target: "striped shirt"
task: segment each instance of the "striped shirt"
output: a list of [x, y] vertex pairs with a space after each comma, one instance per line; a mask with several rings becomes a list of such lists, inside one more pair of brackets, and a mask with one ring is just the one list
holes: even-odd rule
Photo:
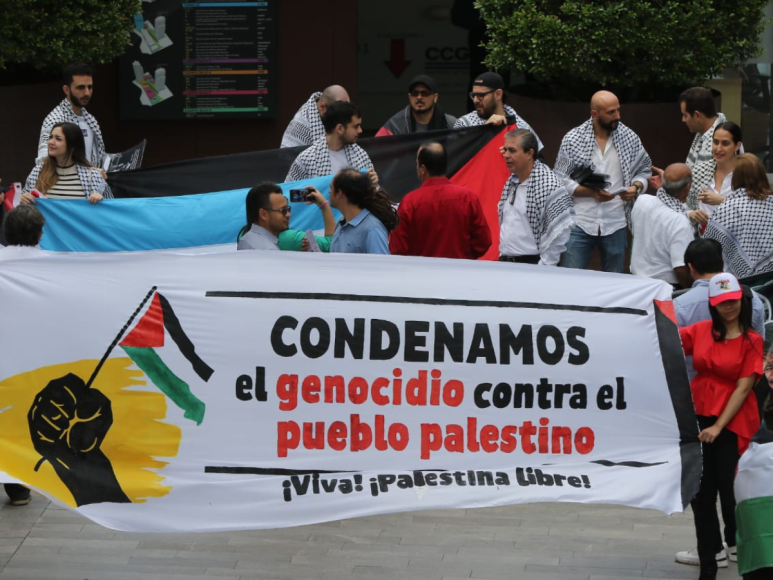
[[57, 166], [56, 170], [58, 177], [56, 184], [45, 194], [47, 198], [58, 199], [83, 199], [85, 195], [84, 190], [78, 175], [75, 163], [65, 167]]

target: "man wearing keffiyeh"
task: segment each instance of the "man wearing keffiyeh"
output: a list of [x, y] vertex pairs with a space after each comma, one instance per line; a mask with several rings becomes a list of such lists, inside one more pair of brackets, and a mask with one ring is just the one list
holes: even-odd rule
[[539, 144], [533, 133], [526, 129], [516, 129], [505, 134], [505, 143], [501, 150], [509, 171], [513, 174], [505, 183], [498, 208], [500, 228], [500, 261], [536, 264], [553, 266], [557, 265], [575, 223], [572, 200], [562, 183], [548, 166], [536, 159]]
[[362, 121], [360, 109], [352, 103], [339, 101], [329, 106], [322, 120], [325, 135], [299, 154], [291, 166], [284, 182], [290, 182], [336, 174], [343, 169], [367, 170], [368, 175], [374, 187], [378, 184], [378, 178], [368, 155], [356, 142], [362, 131]]
[[302, 105], [288, 125], [281, 142], [280, 148], [310, 145], [325, 135], [321, 119], [328, 107], [337, 101], [349, 102], [349, 96], [345, 88], [338, 85], [332, 85], [320, 92], [313, 93], [307, 101]]
[[[593, 95], [591, 102], [591, 119], [569, 132], [562, 141], [554, 170], [574, 199], [577, 226], [572, 230], [563, 259], [563, 266], [573, 268], [586, 269], [594, 247], [599, 246], [603, 271], [622, 273], [628, 244], [626, 227], [630, 222], [630, 213], [635, 197], [646, 190], [648, 179], [651, 175], [651, 161], [638, 136], [629, 128], [620, 122], [620, 106], [617, 97], [609, 91], [600, 91]], [[608, 175], [609, 187], [598, 190], [578, 183], [571, 178], [574, 169], [593, 165], [596, 173]]]

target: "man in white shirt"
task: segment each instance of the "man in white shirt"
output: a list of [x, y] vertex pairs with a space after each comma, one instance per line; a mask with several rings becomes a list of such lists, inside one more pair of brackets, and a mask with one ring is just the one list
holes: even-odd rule
[[678, 163], [667, 166], [662, 177], [662, 186], [654, 196], [647, 195], [641, 196], [636, 200], [631, 214], [632, 230], [634, 238], [631, 260], [631, 273], [662, 280], [682, 288], [689, 288], [693, 282], [684, 260], [685, 249], [694, 239], [692, 227], [683, 208], [683, 204], [690, 190], [692, 179], [692, 172], [686, 164]]
[[349, 101], [349, 95], [344, 87], [337, 85], [332, 85], [320, 92], [313, 93], [307, 101], [298, 110], [288, 125], [281, 142], [280, 148], [309, 145], [325, 135], [321, 119], [330, 105], [337, 101]]
[[506, 164], [512, 175], [505, 183], [498, 208], [500, 228], [500, 261], [536, 264], [553, 266], [557, 265], [574, 224], [573, 202], [562, 183], [549, 167], [536, 159], [539, 143], [535, 135], [527, 129], [519, 129], [506, 132], [504, 146], [501, 150]]
[[[563, 267], [587, 269], [594, 247], [599, 247], [603, 271], [622, 273], [628, 244], [626, 229], [633, 200], [646, 189], [651, 172], [651, 161], [638, 136], [629, 128], [620, 122], [620, 106], [617, 97], [609, 91], [598, 91], [591, 100], [591, 118], [571, 131], [563, 138], [555, 166], [555, 172], [573, 197], [577, 224], [573, 229], [563, 257]], [[571, 177], [574, 170], [592, 165], [596, 173], [608, 175], [609, 187], [598, 190], [580, 184]]]
[[54, 124], [61, 122], [69, 122], [78, 125], [83, 133], [86, 149], [86, 157], [93, 166], [101, 170], [106, 157], [105, 147], [99, 125], [95, 118], [84, 109], [90, 102], [93, 91], [93, 72], [90, 66], [83, 63], [74, 63], [65, 67], [63, 77], [64, 84], [63, 89], [66, 97], [44, 120], [40, 131], [37, 158], [38, 162], [48, 156], [48, 142]]
[[279, 234], [288, 229], [291, 212], [291, 207], [281, 188], [276, 183], [266, 182], [253, 187], [248, 193], [245, 201], [247, 214], [253, 221], [250, 228], [238, 242], [236, 250], [279, 250], [278, 241]]
[[329, 106], [322, 119], [325, 135], [299, 154], [291, 166], [284, 182], [290, 182], [336, 174], [343, 169], [352, 168], [358, 170], [367, 169], [372, 182], [375, 186], [378, 182], [372, 162], [366, 152], [355, 143], [362, 132], [362, 121], [360, 109], [355, 105], [348, 102], [338, 101]]

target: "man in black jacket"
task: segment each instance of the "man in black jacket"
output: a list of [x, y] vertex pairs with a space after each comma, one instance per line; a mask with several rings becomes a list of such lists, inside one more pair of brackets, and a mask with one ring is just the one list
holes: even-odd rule
[[457, 118], [447, 114], [437, 105], [438, 97], [436, 84], [433, 78], [426, 75], [419, 75], [412, 80], [408, 90], [409, 105], [404, 109], [393, 115], [377, 133], [376, 137], [392, 135], [453, 128]]

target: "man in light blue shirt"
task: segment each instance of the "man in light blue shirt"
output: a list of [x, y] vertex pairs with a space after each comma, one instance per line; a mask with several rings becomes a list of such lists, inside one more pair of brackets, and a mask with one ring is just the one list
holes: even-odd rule
[[[691, 241], [686, 250], [684, 260], [694, 281], [691, 289], [674, 300], [674, 305], [678, 326], [685, 327], [710, 318], [708, 296], [708, 289], [709, 280], [715, 275], [722, 272], [724, 267], [721, 244], [714, 239], [701, 238]], [[765, 317], [763, 304], [757, 295], [753, 292], [752, 301], [752, 328], [765, 339], [765, 330], [764, 323]], [[692, 357], [687, 357], [687, 368], [690, 382], [696, 374], [692, 365]]]
[[341, 212], [343, 219], [337, 224], [330, 248], [330, 252], [349, 253], [390, 254], [388, 243], [388, 232], [397, 226], [397, 216], [388, 199], [382, 192], [373, 190], [369, 176], [352, 169], [345, 169], [337, 174], [331, 183], [330, 194], [330, 205]]

